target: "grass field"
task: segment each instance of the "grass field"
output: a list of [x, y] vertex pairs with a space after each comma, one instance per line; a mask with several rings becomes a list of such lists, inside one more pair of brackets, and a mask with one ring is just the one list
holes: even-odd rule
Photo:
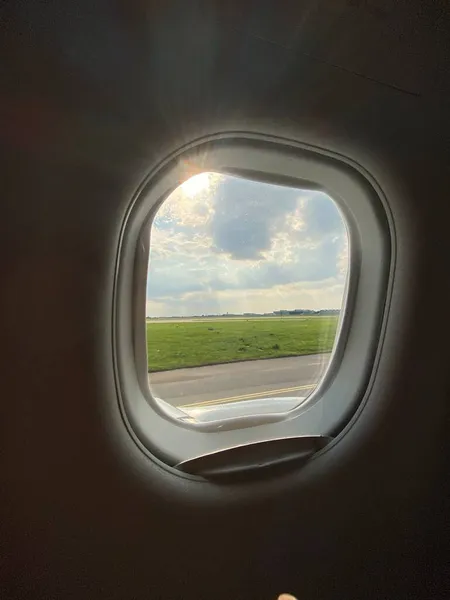
[[338, 316], [314, 316], [286, 319], [282, 318], [226, 320], [155, 322], [147, 322], [148, 367], [151, 372], [181, 368], [245, 360], [303, 355], [331, 351], [333, 344], [338, 321]]

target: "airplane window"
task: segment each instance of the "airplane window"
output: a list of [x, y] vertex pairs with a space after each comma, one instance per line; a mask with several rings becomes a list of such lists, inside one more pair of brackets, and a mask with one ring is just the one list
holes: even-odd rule
[[195, 175], [176, 188], [159, 208], [151, 226], [146, 308], [148, 378], [152, 394], [172, 416], [185, 420], [200, 422], [250, 415], [289, 411], [299, 405], [312, 393], [327, 371], [344, 307], [349, 257], [349, 241], [345, 221], [335, 202], [324, 192], [264, 183], [215, 172], [204, 172]]

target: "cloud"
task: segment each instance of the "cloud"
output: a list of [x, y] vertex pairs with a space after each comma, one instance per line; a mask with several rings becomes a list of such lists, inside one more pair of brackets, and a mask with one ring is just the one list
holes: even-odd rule
[[217, 251], [227, 253], [232, 259], [243, 260], [249, 259], [254, 260], [262, 258], [261, 252], [270, 249], [272, 239], [275, 233], [284, 223], [287, 215], [295, 210], [297, 204], [298, 190], [265, 184], [256, 184], [252, 181], [232, 177], [221, 179], [215, 194], [214, 211], [211, 221], [211, 232], [214, 245]]
[[[262, 312], [271, 312], [278, 309], [288, 309], [301, 308], [317, 309], [340, 306], [344, 291], [344, 283], [331, 279], [314, 283], [298, 283], [273, 286], [269, 295], [265, 289], [247, 289], [237, 293], [232, 290], [213, 290], [207, 294], [200, 291], [186, 293], [175, 298], [171, 296], [160, 298], [157, 302], [149, 300], [147, 304], [148, 315], [157, 316], [187, 316], [191, 315]], [[160, 312], [162, 308], [165, 312]]]
[[325, 194], [321, 192], [316, 192], [315, 194], [301, 201], [302, 212], [304, 221], [307, 227], [309, 237], [317, 239], [327, 236], [340, 235], [343, 231], [344, 226], [343, 219], [335, 203]]
[[348, 261], [348, 242], [344, 222], [335, 204], [323, 193], [258, 183], [231, 176], [209, 174], [194, 185], [180, 187], [172, 193], [159, 210], [152, 227], [147, 293], [149, 314], [159, 316], [181, 314], [202, 314], [220, 312], [266, 312], [290, 306], [296, 308], [314, 308], [337, 307], [341, 306]]

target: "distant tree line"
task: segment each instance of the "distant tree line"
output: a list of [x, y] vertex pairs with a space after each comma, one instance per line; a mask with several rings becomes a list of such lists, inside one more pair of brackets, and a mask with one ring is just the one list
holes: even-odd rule
[[273, 314], [277, 316], [282, 316], [289, 315], [287, 316], [296, 315], [336, 315], [340, 314], [340, 309], [321, 309], [317, 310], [307, 309], [300, 309], [286, 310], [282, 309], [284, 310], [273, 311]]
[[212, 314], [193, 315], [186, 317], [169, 316], [167, 317], [147, 317], [147, 319], [167, 319], [188, 318], [193, 319], [210, 318], [214, 318], [221, 317], [219, 318], [248, 317], [268, 317], [291, 316], [319, 316], [340, 315], [340, 309], [321, 309], [317, 310], [309, 309], [294, 309], [290, 310], [286, 309], [282, 309], [268, 313], [234, 313]]

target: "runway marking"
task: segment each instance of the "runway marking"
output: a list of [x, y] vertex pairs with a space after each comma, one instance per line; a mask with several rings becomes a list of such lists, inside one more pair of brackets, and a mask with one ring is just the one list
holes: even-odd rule
[[260, 397], [283, 393], [303, 390], [315, 388], [317, 384], [307, 384], [309, 385], [298, 386], [287, 388], [283, 388], [256, 393], [251, 393], [243, 395], [205, 401], [177, 406], [181, 409], [186, 408], [195, 408], [201, 406], [209, 406], [218, 404], [235, 402], [243, 400], [260, 398]]

